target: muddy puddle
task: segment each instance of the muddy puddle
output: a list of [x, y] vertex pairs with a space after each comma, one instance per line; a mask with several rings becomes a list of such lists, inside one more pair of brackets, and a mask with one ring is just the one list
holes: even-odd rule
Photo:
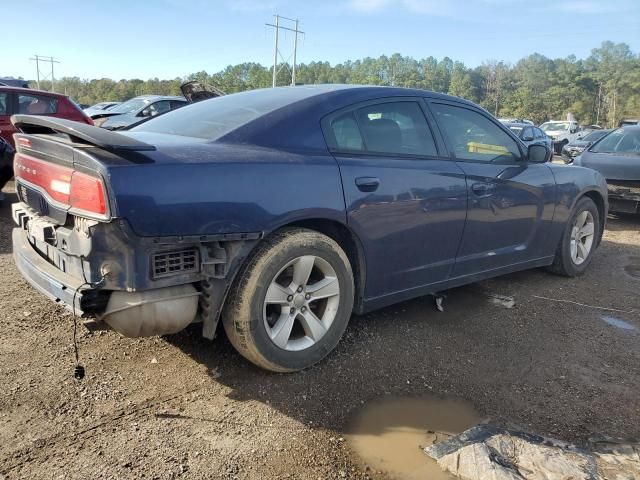
[[384, 471], [391, 479], [402, 480], [426, 479], [433, 480], [448, 480], [456, 478], [442, 471], [435, 461], [428, 457], [421, 448], [446, 438], [451, 435], [460, 433], [481, 421], [482, 417], [469, 403], [461, 400], [429, 396], [425, 397], [386, 397], [368, 403], [354, 416], [348, 430], [346, 437], [351, 447], [365, 464], [375, 471]]

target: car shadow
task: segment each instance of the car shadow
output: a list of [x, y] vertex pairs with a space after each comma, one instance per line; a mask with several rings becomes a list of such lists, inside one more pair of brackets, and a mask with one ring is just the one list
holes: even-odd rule
[[610, 230], [615, 232], [620, 231], [633, 230], [637, 231], [640, 230], [640, 215], [636, 214], [624, 213], [619, 213], [610, 213], [607, 220], [606, 230]]

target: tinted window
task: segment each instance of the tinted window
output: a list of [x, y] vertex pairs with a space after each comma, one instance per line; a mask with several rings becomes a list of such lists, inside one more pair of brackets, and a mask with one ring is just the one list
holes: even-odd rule
[[538, 128], [533, 128], [535, 134], [535, 138], [538, 139], [544, 139], [546, 136], [547, 135]]
[[263, 115], [311, 96], [317, 90], [301, 87], [278, 89], [262, 89], [227, 95], [195, 103], [175, 110], [146, 122], [130, 130], [133, 131], [144, 131], [202, 138], [212, 140], [216, 140]]
[[640, 153], [640, 130], [636, 129], [630, 130], [619, 129], [612, 132], [597, 143], [596, 142], [595, 146], [590, 150], [597, 153]]
[[55, 98], [32, 94], [18, 94], [18, 113], [23, 114], [37, 115], [48, 114], [55, 114], [57, 111], [58, 100]]
[[595, 130], [582, 137], [582, 140], [587, 141], [593, 142], [606, 135], [609, 132], [606, 130]]
[[172, 111], [174, 109], [175, 109], [179, 108], [183, 106], [187, 105], [187, 102], [173, 100], [171, 101], [170, 102]]
[[414, 102], [399, 102], [395, 103], [385, 103], [364, 107], [356, 111], [357, 120], [364, 142], [367, 152], [405, 155], [436, 156], [437, 152], [434, 141], [423, 113], [418, 103]]
[[520, 138], [533, 138], [533, 132], [531, 127], [526, 127], [528, 128], [525, 128]]
[[459, 107], [441, 104], [434, 104], [433, 109], [440, 127], [447, 139], [451, 149], [458, 159], [479, 161], [512, 163], [521, 159], [520, 151], [516, 142], [505, 132], [483, 115], [463, 107]]
[[6, 93], [0, 92], [0, 115], [7, 115], [8, 113], [8, 94]]
[[167, 112], [171, 109], [169, 100], [164, 100], [162, 101], [154, 102], [147, 108], [152, 116], [158, 115]]
[[335, 139], [336, 147], [339, 150], [358, 151], [363, 150], [363, 141], [353, 112], [349, 112], [334, 119], [331, 123], [331, 129]]

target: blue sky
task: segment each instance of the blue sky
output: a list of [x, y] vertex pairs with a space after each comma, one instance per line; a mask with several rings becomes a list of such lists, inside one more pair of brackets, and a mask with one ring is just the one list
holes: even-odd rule
[[[640, 0], [289, 0], [23, 0], [11, 3], [9, 21], [2, 26], [4, 40], [0, 61], [0, 74], [35, 78], [35, 64], [28, 59], [35, 54], [57, 57], [62, 62], [56, 66], [56, 76], [77, 76], [83, 78], [172, 78], [203, 70], [213, 73], [228, 65], [249, 61], [271, 64], [273, 57], [273, 31], [263, 24], [271, 22], [273, 13], [300, 19], [300, 28], [306, 32], [299, 45], [298, 62], [328, 61], [333, 64], [352, 59], [398, 53], [420, 59], [431, 55], [440, 58], [447, 56], [475, 67], [488, 58], [513, 62], [536, 51], [554, 59], [574, 54], [581, 59], [604, 40], [628, 43], [636, 54], [640, 51]], [[294, 42], [290, 34], [282, 38], [284, 51]]]

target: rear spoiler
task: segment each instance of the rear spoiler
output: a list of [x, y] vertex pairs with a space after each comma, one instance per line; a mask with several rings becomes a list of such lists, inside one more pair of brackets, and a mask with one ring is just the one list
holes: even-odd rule
[[156, 150], [155, 146], [137, 140], [119, 133], [82, 123], [54, 117], [16, 114], [11, 117], [12, 124], [26, 134], [60, 133], [68, 135], [75, 141], [91, 144], [108, 151], [119, 152], [151, 151]]

